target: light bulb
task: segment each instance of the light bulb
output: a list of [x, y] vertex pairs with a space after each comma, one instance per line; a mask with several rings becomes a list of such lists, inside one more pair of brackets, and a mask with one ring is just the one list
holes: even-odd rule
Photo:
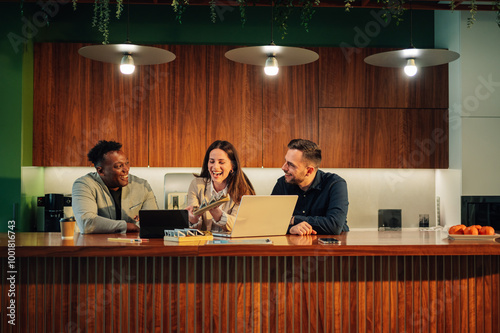
[[135, 67], [133, 59], [131, 55], [129, 54], [125, 54], [122, 59], [121, 61], [120, 70], [122, 74], [126, 74], [127, 75], [131, 74], [135, 71]]
[[277, 75], [279, 71], [278, 62], [274, 55], [272, 55], [268, 57], [265, 63], [265, 67], [264, 70], [266, 75], [271, 76]]
[[415, 64], [415, 60], [413, 58], [409, 58], [411, 59], [408, 59], [407, 64], [404, 68], [404, 71], [406, 75], [411, 77], [415, 75], [417, 75], [416, 74], [418, 70]]

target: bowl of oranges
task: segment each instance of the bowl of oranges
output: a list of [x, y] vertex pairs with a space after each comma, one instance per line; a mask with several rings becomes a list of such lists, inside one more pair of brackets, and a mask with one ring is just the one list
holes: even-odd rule
[[462, 224], [460, 225], [455, 225], [449, 228], [448, 233], [450, 238], [455, 239], [494, 239], [500, 236], [499, 234], [495, 234], [495, 230], [490, 226], [484, 226], [478, 225], [466, 226]]

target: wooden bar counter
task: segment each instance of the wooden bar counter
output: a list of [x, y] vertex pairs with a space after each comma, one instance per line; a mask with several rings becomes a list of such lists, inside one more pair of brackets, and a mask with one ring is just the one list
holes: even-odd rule
[[[61, 240], [61, 233], [16, 233], [14, 248], [8, 234], [0, 234], [2, 272], [1, 297], [1, 332], [293, 332], [500, 332], [500, 244], [494, 241], [448, 240], [446, 232], [438, 230], [354, 231], [331, 237], [341, 240], [341, 245], [319, 245], [316, 236], [301, 237], [297, 236], [269, 237], [273, 244], [208, 245], [204, 243], [179, 245], [156, 238], [138, 244], [107, 241], [111, 237], [135, 238], [137, 234], [75, 235], [74, 240]], [[13, 312], [16, 326], [9, 324]], [[8, 308], [14, 298], [15, 310]]]

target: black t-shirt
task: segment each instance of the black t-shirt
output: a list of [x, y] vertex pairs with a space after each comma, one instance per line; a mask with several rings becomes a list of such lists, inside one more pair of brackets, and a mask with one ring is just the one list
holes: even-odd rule
[[121, 203], [122, 189], [121, 186], [118, 190], [114, 191], [115, 190], [110, 190], [111, 195], [113, 198], [115, 204], [116, 216], [116, 220], [121, 220]]

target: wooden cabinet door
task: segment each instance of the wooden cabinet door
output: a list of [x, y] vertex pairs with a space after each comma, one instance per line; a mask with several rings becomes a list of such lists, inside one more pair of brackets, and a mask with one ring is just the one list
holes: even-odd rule
[[448, 125], [446, 109], [366, 109], [344, 108], [320, 108], [319, 144], [322, 149], [323, 159], [322, 166], [337, 168], [448, 168]]
[[401, 167], [401, 158], [403, 154], [404, 132], [404, 109], [376, 109], [354, 108], [320, 108], [319, 124], [319, 144], [322, 150], [322, 167], [341, 168], [396, 168]]
[[230, 46], [209, 46], [207, 61], [208, 84], [207, 109], [207, 138], [206, 147], [216, 140], [226, 140], [232, 143], [238, 152], [241, 164], [245, 167], [261, 167], [263, 150], [262, 141], [263, 132], [262, 127], [262, 96], [263, 92], [262, 81], [264, 76], [262, 67], [247, 65], [231, 61], [225, 57], [225, 53], [236, 47]]
[[150, 116], [149, 143], [149, 163], [151, 167], [190, 167], [201, 166], [206, 147], [206, 119], [207, 97], [207, 46], [179, 45], [174, 45], [166, 47], [177, 56], [173, 62], [159, 65], [152, 78], [156, 83], [149, 94]]
[[148, 116], [149, 108], [148, 101], [143, 99], [144, 78], [147, 74], [141, 66], [133, 75], [127, 76], [121, 74], [117, 65], [90, 60], [79, 55], [77, 50], [85, 44], [49, 43], [37, 43], [34, 47], [34, 95], [33, 118], [34, 127], [33, 142], [33, 164], [40, 166], [88, 166], [87, 153], [99, 140], [114, 140], [122, 143], [124, 150], [133, 166], [147, 166], [147, 150]]
[[369, 48], [320, 48], [320, 62], [319, 78], [320, 86], [319, 107], [411, 108], [448, 108], [448, 65], [436, 66], [421, 68], [415, 77], [407, 77], [401, 68], [392, 68], [372, 66], [365, 63], [364, 58], [372, 54], [389, 51], [395, 49]]
[[405, 138], [406, 142], [405, 149], [405, 153], [401, 167], [406, 168], [449, 168], [449, 156], [448, 152], [449, 148], [448, 127], [448, 109], [408, 109], [405, 113]]
[[285, 67], [280, 67], [278, 76], [265, 76], [263, 86], [263, 167], [281, 167], [284, 162], [288, 141], [297, 138], [307, 139], [317, 142], [318, 136], [318, 61], [306, 65]]

